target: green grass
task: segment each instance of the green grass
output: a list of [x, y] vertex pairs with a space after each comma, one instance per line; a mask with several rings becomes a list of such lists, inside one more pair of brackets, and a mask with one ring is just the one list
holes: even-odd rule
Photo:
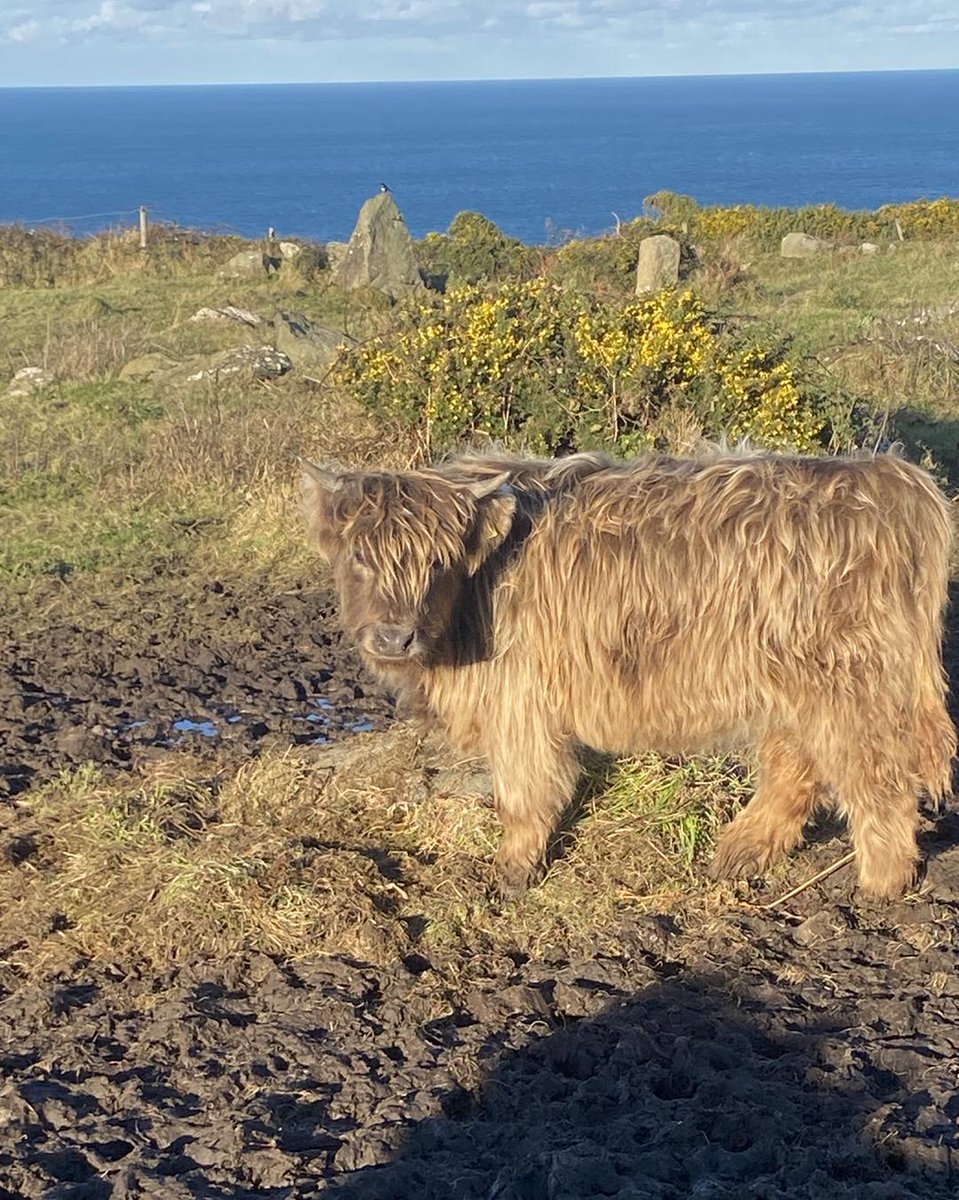
[[[193, 388], [118, 380], [123, 363], [144, 353], [161, 352], [177, 360], [258, 337], [256, 332], [228, 323], [189, 321], [198, 308], [233, 303], [271, 317], [277, 309], [301, 311], [314, 320], [368, 330], [392, 319], [383, 307], [341, 294], [322, 274], [311, 281], [292, 273], [269, 279], [225, 280], [215, 272], [237, 245], [229, 239], [178, 258], [179, 246], [167, 246], [168, 259], [145, 265], [122, 246], [99, 245], [88, 255], [103, 277], [49, 287], [0, 287], [0, 378], [25, 364], [46, 366], [58, 381], [42, 395], [5, 400], [0, 408], [0, 573], [97, 570], [175, 552], [254, 557], [299, 553], [293, 459], [301, 452], [355, 461], [415, 459], [415, 440], [399, 448], [331, 394], [292, 376], [268, 387], [240, 382]], [[833, 254], [795, 262], [761, 254], [732, 271], [712, 267], [729, 249], [706, 249], [704, 266], [691, 279], [717, 308], [792, 340], [791, 354], [807, 363], [842, 406], [860, 405], [890, 412], [889, 430], [959, 483], [959, 398], [956, 363], [933, 347], [959, 339], [959, 318], [945, 316], [916, 328], [912, 316], [944, 309], [959, 298], [959, 261], [947, 246], [908, 243], [881, 255]]]
[[[299, 312], [312, 321], [362, 332], [386, 318], [380, 308], [331, 288], [328, 273], [307, 278], [287, 266], [279, 276], [249, 280], [220, 278], [216, 271], [237, 248], [235, 239], [215, 239], [178, 258], [179, 246], [161, 244], [151, 262], [138, 257], [121, 241], [92, 241], [77, 260], [76, 247], [51, 241], [44, 267], [64, 271], [65, 281], [53, 286], [0, 286], [0, 388], [23, 365], [42, 366], [53, 375], [54, 385], [35, 395], [3, 398], [0, 408], [0, 578], [51, 573], [87, 573], [123, 565], [133, 569], [173, 553], [261, 569], [265, 562], [303, 561], [307, 554], [296, 511], [295, 457], [303, 452], [328, 457], [374, 456], [378, 436], [363, 418], [295, 373], [271, 385], [238, 379], [198, 384], [122, 381], [117, 374], [126, 361], [152, 352], [178, 361], [249, 341], [269, 342], [276, 311]], [[268, 324], [256, 330], [231, 322], [189, 320], [199, 309], [230, 304], [257, 312]], [[10, 250], [0, 230], [0, 252]]]
[[771, 324], [792, 337], [796, 353], [818, 359], [842, 384], [874, 402], [895, 410], [907, 403], [943, 404], [952, 408], [959, 400], [955, 374], [933, 355], [923, 354], [924, 343], [915, 341], [916, 332], [948, 339], [959, 329], [954, 316], [934, 316], [927, 326], [916, 327], [913, 320], [917, 315], [942, 313], [959, 302], [959, 261], [953, 248], [927, 243], [903, 244], [893, 252], [872, 256], [832, 253], [801, 260], [787, 260], [775, 255], [758, 256], [750, 262], [743, 280], [725, 297], [730, 309]]

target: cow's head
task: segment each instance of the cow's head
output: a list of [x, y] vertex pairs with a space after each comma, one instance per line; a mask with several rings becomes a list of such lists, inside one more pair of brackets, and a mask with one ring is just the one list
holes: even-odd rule
[[303, 484], [306, 516], [320, 551], [332, 567], [340, 601], [342, 624], [372, 663], [388, 667], [429, 662], [450, 627], [452, 616], [464, 585], [509, 535], [517, 500], [506, 485], [508, 473], [480, 480], [455, 481], [424, 472], [340, 472], [303, 462]]

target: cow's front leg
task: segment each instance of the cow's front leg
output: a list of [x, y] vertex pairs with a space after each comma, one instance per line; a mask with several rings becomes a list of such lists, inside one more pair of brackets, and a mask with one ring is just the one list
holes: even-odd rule
[[490, 756], [495, 806], [504, 828], [504, 835], [495, 859], [496, 881], [498, 889], [504, 898], [516, 898], [542, 879], [545, 872], [548, 842], [561, 814], [571, 802], [580, 772], [580, 766], [572, 746], [567, 742], [556, 745], [547, 740], [529, 737], [502, 747]]

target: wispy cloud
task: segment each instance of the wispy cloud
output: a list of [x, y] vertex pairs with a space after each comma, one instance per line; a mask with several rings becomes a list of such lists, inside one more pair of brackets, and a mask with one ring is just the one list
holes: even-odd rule
[[251, 81], [298, 79], [452, 78], [528, 75], [701, 73], [776, 70], [822, 70], [955, 65], [959, 60], [959, 9], [954, 0], [685, 0], [0, 0], [0, 83]]
[[766, 0], [581, 0], [35, 0], [29, 6], [0, 2], [0, 37], [9, 42], [80, 42], [101, 38], [205, 37], [215, 33], [222, 37], [331, 41], [394, 33], [421, 36], [474, 36], [479, 30], [495, 30], [502, 36], [573, 33], [584, 30], [640, 38], [670, 28], [720, 31], [734, 21], [739, 27], [771, 28], [831, 22], [834, 30], [855, 27], [921, 34], [959, 31], [959, 10], [941, 0], [899, 0], [895, 3], [856, 3], [845, 0], [777, 0], [775, 7]]

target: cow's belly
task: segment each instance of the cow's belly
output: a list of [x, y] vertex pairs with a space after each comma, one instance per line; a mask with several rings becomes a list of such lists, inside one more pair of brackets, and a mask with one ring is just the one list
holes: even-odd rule
[[630, 754], [653, 750], [666, 755], [718, 752], [754, 742], [761, 722], [756, 715], [742, 710], [744, 706], [730, 704], [729, 697], [706, 695], [700, 688], [682, 693], [675, 689], [624, 687], [608, 680], [604, 684], [585, 691], [571, 715], [570, 728], [575, 739], [596, 750], [618, 754]]

